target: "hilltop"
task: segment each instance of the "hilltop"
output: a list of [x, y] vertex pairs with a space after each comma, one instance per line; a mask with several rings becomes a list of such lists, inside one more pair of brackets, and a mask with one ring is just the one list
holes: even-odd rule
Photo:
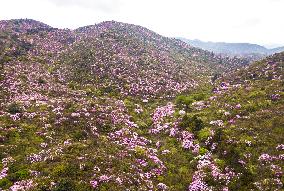
[[189, 45], [177, 39], [164, 37], [150, 30], [140, 26], [113, 21], [109, 21], [72, 30], [55, 28], [34, 20], [23, 19], [19, 20], [0, 21], [0, 190], [64, 191], [119, 190], [188, 190], [193, 191], [222, 190], [281, 190], [283, 186], [283, 133], [283, 115], [284, 111], [283, 92], [283, 75], [284, 53], [279, 53], [252, 64], [246, 59], [221, 56]]

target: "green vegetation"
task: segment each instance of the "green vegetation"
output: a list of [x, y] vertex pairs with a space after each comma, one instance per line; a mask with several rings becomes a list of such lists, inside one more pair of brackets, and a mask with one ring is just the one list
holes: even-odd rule
[[[197, 187], [201, 190], [283, 190], [284, 120], [284, 86], [283, 79], [284, 53], [274, 55], [244, 68], [232, 71], [240, 67], [240, 63], [217, 57], [208, 52], [189, 47], [177, 40], [166, 38], [144, 28], [117, 22], [105, 22], [98, 25], [81, 28], [74, 31], [55, 29], [38, 22], [30, 20], [4, 21], [5, 30], [0, 30], [0, 42], [5, 45], [0, 54], [1, 71], [0, 112], [0, 190], [12, 190], [19, 186], [21, 190], [43, 191], [53, 191], [130, 190], [193, 190]], [[213, 74], [225, 71], [231, 71], [221, 76]]]

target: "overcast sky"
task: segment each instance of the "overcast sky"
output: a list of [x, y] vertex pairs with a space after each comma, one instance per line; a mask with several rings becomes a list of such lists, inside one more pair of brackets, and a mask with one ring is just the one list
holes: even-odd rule
[[200, 39], [206, 41], [241, 42], [246, 42], [255, 43], [263, 45], [284, 45], [284, 0], [0, 0], [0, 19], [29, 18], [41, 21], [54, 27], [63, 28], [69, 28], [73, 29], [82, 26], [89, 25], [108, 20], [113, 20], [135, 24], [143, 26], [165, 36], [172, 37], [183, 37], [191, 39]]

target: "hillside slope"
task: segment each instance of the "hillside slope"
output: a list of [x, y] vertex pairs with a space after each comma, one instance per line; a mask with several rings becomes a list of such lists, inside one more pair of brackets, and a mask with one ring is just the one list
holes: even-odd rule
[[[206, 51], [189, 46], [178, 40], [163, 37], [143, 27], [110, 21], [73, 30], [53, 28], [34, 20], [0, 21], [0, 34], [2, 47], [0, 66], [0, 190], [64, 191], [121, 190], [279, 190], [283, 188], [283, 100], [283, 52], [249, 66], [243, 67], [247, 62], [238, 58], [220, 57]], [[222, 78], [212, 80], [217, 84], [212, 85], [211, 75], [225, 73]]]
[[[2, 40], [9, 47], [5, 49], [5, 54], [13, 54], [19, 57], [21, 55], [20, 51], [24, 48], [29, 57], [35, 58], [47, 63], [45, 67], [51, 74], [60, 73], [62, 82], [71, 83], [70, 86], [77, 86], [91, 84], [100, 92], [106, 90], [113, 94], [131, 95], [135, 95], [147, 97], [155, 97], [164, 96], [169, 94], [173, 95], [195, 87], [200, 83], [210, 80], [209, 76], [232, 70], [247, 64], [248, 60], [235, 58], [217, 56], [209, 52], [189, 46], [181, 41], [174, 39], [163, 37], [143, 27], [112, 21], [104, 22], [93, 26], [83, 27], [73, 31], [66, 29], [56, 29], [35, 21], [29, 20], [13, 20], [11, 21], [2, 21], [1, 28]], [[20, 42], [13, 42], [14, 39]]]
[[[264, 59], [236, 72], [229, 73], [219, 80], [209, 99], [193, 103], [193, 111], [188, 112], [183, 119], [184, 123], [189, 124], [192, 132], [197, 127], [196, 124], [192, 124], [191, 120], [195, 118], [200, 120], [198, 124], [202, 124], [194, 134], [202, 140], [200, 144], [204, 146], [207, 150], [211, 151], [212, 156], [216, 157], [222, 165], [227, 165], [233, 168], [238, 177], [235, 181], [230, 183], [229, 190], [283, 190], [283, 151], [284, 119], [283, 121], [284, 107], [283, 97], [284, 95], [283, 71], [284, 63], [284, 53], [280, 53]], [[208, 179], [201, 178], [206, 184], [208, 184]]]
[[226, 71], [229, 71], [247, 64], [248, 60], [225, 57], [219, 57], [206, 51], [189, 46], [181, 41], [164, 37], [142, 27], [128, 24], [111, 21], [101, 23], [97, 25], [80, 28], [75, 31], [76, 35], [81, 38], [67, 50], [65, 56], [63, 55], [61, 60], [67, 68], [65, 71], [72, 72], [66, 75], [73, 79], [78, 80], [84, 84], [89, 83], [104, 87], [115, 93], [119, 92], [124, 95], [154, 97], [166, 95], [173, 95], [195, 87], [200, 83], [208, 80], [208, 76]]

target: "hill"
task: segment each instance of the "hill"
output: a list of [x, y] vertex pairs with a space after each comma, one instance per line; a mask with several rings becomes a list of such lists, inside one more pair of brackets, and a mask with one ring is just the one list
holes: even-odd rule
[[179, 40], [163, 37], [143, 27], [114, 21], [108, 21], [74, 30], [54, 28], [33, 20], [22, 20], [0, 21], [0, 39], [1, 45], [0, 59], [0, 190], [49, 190], [54, 191], [131, 190], [280, 190], [283, 186], [283, 89], [283, 53], [274, 55], [251, 65], [247, 65], [247, 60], [220, 56], [188, 45]]
[[[48, 63], [45, 67], [53, 74], [60, 72], [63, 81], [71, 86], [77, 86], [91, 84], [95, 87], [97, 92], [106, 90], [113, 94], [134, 95], [144, 95], [144, 97], [157, 97], [170, 94], [174, 95], [181, 92], [195, 87], [199, 84], [210, 79], [210, 75], [218, 74], [225, 71], [229, 71], [247, 64], [249, 60], [234, 58], [217, 56], [207, 51], [191, 47], [179, 40], [163, 37], [149, 30], [142, 27], [113, 21], [105, 22], [93, 26], [83, 27], [73, 31], [66, 29], [56, 29], [35, 21], [29, 20], [20, 20], [16, 21], [12, 20], [11, 22], [3, 21], [2, 38], [7, 46], [5, 54], [13, 54], [17, 56], [21, 55], [20, 51], [27, 51], [30, 57], [34, 57]], [[13, 42], [14, 38], [18, 42]]]
[[[111, 21], [101, 23], [97, 25], [80, 28], [75, 31], [76, 35], [81, 37], [66, 53], [67, 57], [62, 56], [62, 59], [71, 73], [66, 75], [74, 79], [72, 76], [78, 76], [80, 82], [100, 85], [104, 84], [115, 93], [119, 92], [125, 95], [137, 95], [146, 97], [148, 96], [152, 97], [163, 96], [162, 94], [173, 95], [195, 87], [209, 76], [220, 72], [232, 70], [248, 63], [246, 59], [241, 59], [217, 56], [207, 51], [191, 47], [179, 40], [163, 37], [143, 27]], [[93, 79], [94, 74], [99, 75]], [[70, 54], [70, 52], [76, 52], [76, 54]], [[83, 75], [79, 75], [82, 71]]]

